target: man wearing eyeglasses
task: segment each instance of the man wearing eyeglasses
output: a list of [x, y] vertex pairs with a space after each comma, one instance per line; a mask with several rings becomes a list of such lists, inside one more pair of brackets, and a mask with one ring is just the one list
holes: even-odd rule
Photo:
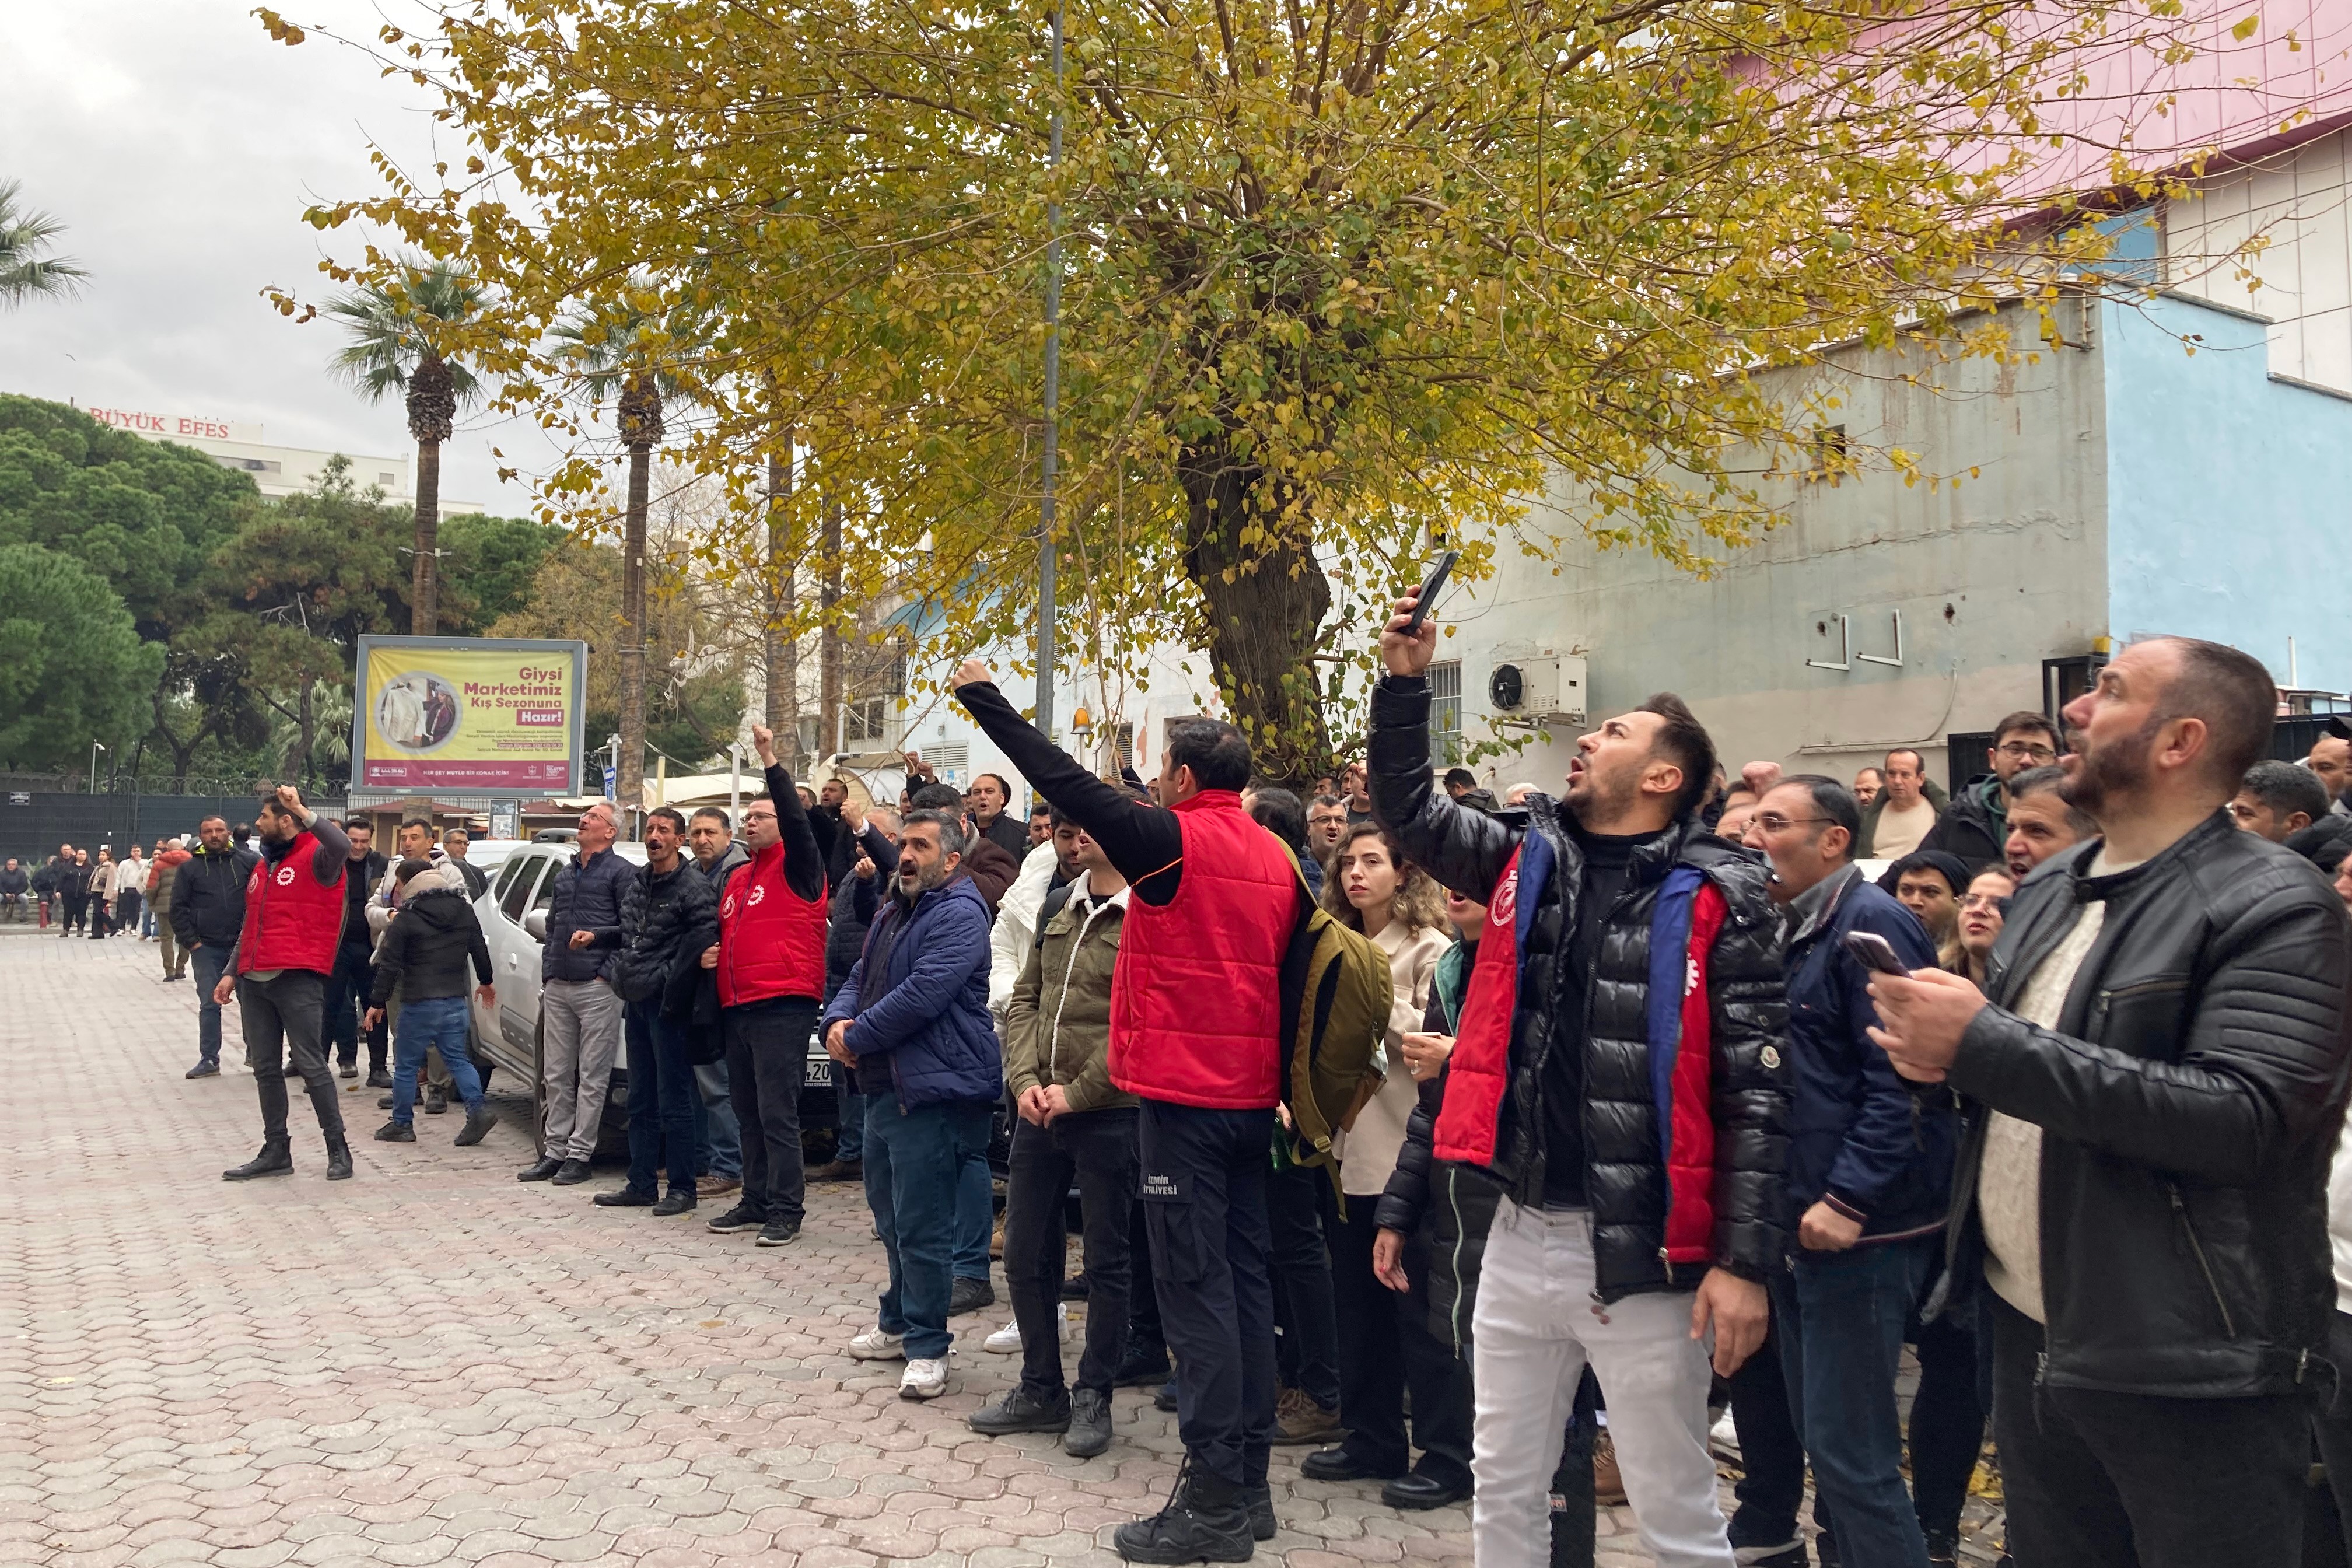
[[2010, 784], [2022, 772], [2054, 765], [2063, 749], [2058, 730], [2045, 715], [2036, 710], [2019, 710], [2000, 719], [1986, 754], [1990, 772], [1974, 776], [1958, 793], [1917, 847], [1949, 854], [1963, 863], [1971, 877], [1981, 869], [2002, 866], [2009, 828]]

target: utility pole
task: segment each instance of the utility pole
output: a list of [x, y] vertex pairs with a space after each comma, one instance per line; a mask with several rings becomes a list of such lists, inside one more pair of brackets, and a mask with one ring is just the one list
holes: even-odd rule
[[[1057, 188], [1049, 195], [1045, 290], [1044, 412], [1035, 721], [1037, 728], [1050, 738], [1054, 733], [1055, 650], [1055, 538], [1058, 440], [1057, 415], [1059, 355], [1058, 329], [1061, 282], [1060, 208]], [[1056, 179], [1062, 148], [1060, 99], [1063, 79], [1063, 16], [1058, 2], [1049, 11], [1055, 98], [1049, 121], [1049, 181]]]
[[787, 504], [793, 486], [793, 426], [786, 426], [781, 452], [772, 452], [768, 461], [769, 508], [767, 528], [772, 600], [765, 635], [765, 721], [777, 736], [779, 749], [796, 775], [804, 771], [806, 763], [798, 752], [798, 644], [789, 628], [795, 612], [795, 563], [790, 556]]
[[841, 552], [841, 511], [838, 499], [826, 498], [821, 550], [824, 573], [821, 591], [822, 629], [820, 635], [820, 754], [841, 751], [841, 717], [844, 694], [842, 638], [835, 621], [843, 595]]

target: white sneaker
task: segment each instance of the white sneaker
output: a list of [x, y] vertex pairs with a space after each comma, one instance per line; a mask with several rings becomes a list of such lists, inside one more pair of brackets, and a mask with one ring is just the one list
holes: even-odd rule
[[914, 1359], [908, 1362], [899, 1388], [901, 1399], [924, 1400], [937, 1397], [946, 1390], [948, 1362], [943, 1359]]
[[854, 1358], [863, 1360], [888, 1360], [904, 1358], [903, 1336], [884, 1332], [878, 1327], [858, 1334], [849, 1343], [849, 1352]]
[[988, 1335], [983, 1342], [983, 1350], [996, 1353], [1013, 1353], [1021, 1351], [1023, 1343], [1017, 1321]]

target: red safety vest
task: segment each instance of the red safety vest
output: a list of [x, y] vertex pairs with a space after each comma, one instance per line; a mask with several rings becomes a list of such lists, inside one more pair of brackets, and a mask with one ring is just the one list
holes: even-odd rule
[[313, 871], [318, 838], [307, 830], [298, 836], [289, 853], [274, 863], [266, 858], [257, 862], [248, 880], [237, 972], [299, 970], [332, 973], [344, 915], [344, 873], [340, 868], [333, 882], [321, 884]]
[[1280, 1100], [1280, 967], [1297, 920], [1299, 882], [1295, 866], [1279, 841], [1245, 814], [1234, 791], [1205, 791], [1176, 805], [1183, 852], [1177, 895], [1164, 907], [1132, 900], [1123, 924], [1112, 986], [1108, 1066], [1113, 1082], [1125, 1092], [1157, 1100], [1221, 1110], [1270, 1109]]
[[716, 980], [721, 1005], [731, 1006], [779, 997], [823, 998], [824, 986], [827, 896], [822, 888], [815, 900], [803, 900], [793, 892], [784, 875], [784, 849], [781, 841], [763, 849], [730, 875], [719, 907], [720, 956]]

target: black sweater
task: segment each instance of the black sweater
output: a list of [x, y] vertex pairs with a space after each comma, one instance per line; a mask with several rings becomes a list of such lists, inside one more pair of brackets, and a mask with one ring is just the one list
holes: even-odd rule
[[404, 1004], [463, 996], [468, 992], [466, 971], [469, 957], [480, 984], [491, 984], [494, 973], [483, 931], [470, 902], [460, 890], [436, 888], [406, 896], [389, 923], [375, 956], [371, 1004], [384, 1006], [397, 991]]

